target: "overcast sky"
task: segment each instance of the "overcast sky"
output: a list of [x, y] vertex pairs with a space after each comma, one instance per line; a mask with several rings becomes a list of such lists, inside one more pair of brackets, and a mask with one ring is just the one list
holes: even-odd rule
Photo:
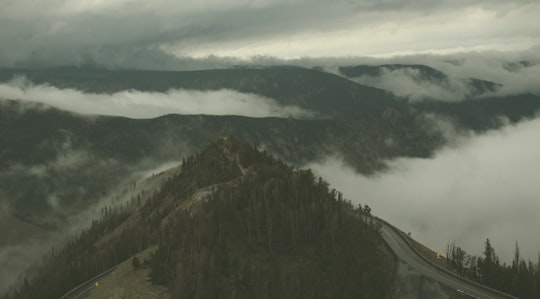
[[511, 51], [526, 50], [540, 43], [540, 28], [537, 18], [540, 11], [540, 2], [533, 0], [508, 1], [422, 0], [403, 1], [395, 0], [286, 0], [211, 0], [189, 1], [163, 0], [152, 1], [132, 0], [0, 0], [0, 67], [96, 64], [111, 67], [166, 68], [193, 68], [203, 62], [206, 67], [222, 66], [254, 57], [275, 57], [281, 59], [293, 59], [303, 57], [336, 57], [363, 56], [386, 57], [397, 55], [424, 53], [437, 53], [442, 54], [466, 51]]

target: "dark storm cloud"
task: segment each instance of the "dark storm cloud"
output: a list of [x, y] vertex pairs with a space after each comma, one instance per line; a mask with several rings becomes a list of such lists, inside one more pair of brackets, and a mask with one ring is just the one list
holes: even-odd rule
[[[199, 1], [191, 3], [164, 0], [151, 2], [123, 0], [109, 1], [80, 1], [66, 0], [28, 1], [2, 1], [0, 16], [0, 67], [97, 64], [101, 66], [131, 68], [175, 68], [192, 67], [195, 62], [210, 67], [235, 63], [237, 59], [206, 59], [210, 55], [248, 57], [254, 55], [269, 55], [284, 58], [306, 56], [333, 56], [379, 54], [392, 52], [477, 46], [496, 43], [504, 44], [508, 41], [529, 44], [534, 40], [538, 41], [538, 33], [532, 15], [538, 4], [533, 1], [480, 1], [472, 5], [467, 1], [334, 1], [330, 3], [326, 1]], [[425, 31], [426, 25], [441, 23], [453, 26], [435, 28], [433, 32]], [[192, 56], [205, 59], [193, 61]], [[466, 15], [464, 20], [455, 19]], [[463, 26], [473, 26], [466, 30]]]

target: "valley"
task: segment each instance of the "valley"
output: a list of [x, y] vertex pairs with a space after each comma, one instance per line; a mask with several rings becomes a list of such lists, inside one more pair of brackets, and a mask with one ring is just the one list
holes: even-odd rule
[[[221, 274], [201, 272], [207, 284], [200, 288], [184, 288], [194, 282], [174, 280], [170, 275], [183, 269], [167, 269], [163, 262], [165, 248], [176, 251], [178, 244], [164, 237], [179, 226], [184, 229], [217, 225], [199, 214], [219, 215], [209, 205], [228, 212], [220, 216], [225, 221], [236, 213], [226, 206], [243, 197], [235, 189], [242, 188], [258, 201], [263, 193], [276, 200], [290, 196], [290, 187], [275, 185], [273, 180], [282, 175], [291, 179], [306, 174], [301, 170], [291, 177], [285, 165], [298, 169], [335, 156], [358, 175], [374, 179], [393, 171], [394, 161], [401, 159], [432, 159], [461, 135], [488, 134], [510, 124], [517, 124], [534, 118], [540, 106], [540, 97], [530, 94], [491, 98], [481, 97], [458, 102], [444, 102], [436, 100], [412, 101], [383, 90], [355, 83], [339, 76], [317, 70], [294, 67], [252, 68], [183, 72], [113, 71], [74, 68], [0, 71], [0, 85], [20, 89], [21, 94], [35, 86], [53, 86], [57, 91], [77, 90], [87, 94], [108, 94], [115, 98], [122, 90], [138, 90], [142, 95], [180, 89], [201, 91], [228, 90], [271, 98], [278, 104], [298, 107], [312, 113], [307, 117], [252, 117], [233, 115], [188, 115], [170, 114], [152, 118], [139, 118], [82, 114], [53, 103], [6, 98], [0, 101], [0, 142], [5, 145], [0, 152], [0, 203], [8, 208], [9, 216], [2, 218], [2, 226], [13, 230], [18, 238], [11, 241], [14, 245], [26, 244], [23, 239], [34, 239], [38, 234], [69, 235], [68, 240], [42, 244], [57, 247], [51, 256], [49, 248], [39, 249], [50, 257], [41, 267], [54, 267], [59, 263], [75, 264], [77, 270], [65, 268], [48, 280], [35, 284], [35, 278], [48, 272], [32, 270], [26, 272], [33, 286], [23, 288], [17, 298], [24, 298], [44, 287], [52, 290], [50, 297], [60, 296], [83, 281], [123, 261], [126, 268], [134, 255], [156, 245], [144, 264], [144, 275], [132, 274], [141, 279], [149, 273], [153, 284], [162, 285], [175, 294], [211, 294], [243, 292], [241, 296], [302, 296], [311, 292], [301, 286], [312, 284], [322, 286], [320, 293], [337, 291], [319, 276], [333, 269], [311, 264], [319, 247], [307, 235], [298, 243], [298, 223], [290, 223], [291, 231], [279, 231], [291, 218], [266, 219], [266, 231], [250, 231], [261, 224], [247, 222], [229, 227], [234, 237], [226, 247], [233, 255], [254, 254], [221, 269]], [[261, 285], [257, 279], [248, 282], [234, 276], [233, 269], [250, 272], [254, 278], [275, 270], [277, 286]], [[388, 285], [384, 287], [359, 279], [376, 296], [394, 296], [397, 291]], [[260, 156], [241, 141], [234, 141], [220, 150], [216, 144], [226, 143], [222, 136], [234, 136], [264, 150], [266, 156]], [[388, 284], [396, 267], [385, 263], [372, 266], [382, 273], [380, 283]], [[330, 189], [344, 210], [335, 211], [343, 222], [352, 211], [338, 190]], [[261, 171], [274, 191], [249, 191]], [[362, 249], [391, 261], [390, 252], [378, 242], [377, 249]], [[291, 285], [289, 275], [305, 274], [308, 268], [315, 275]], [[32, 84], [18, 88], [11, 81], [14, 76], [23, 76]], [[270, 163], [261, 170], [244, 162], [261, 159]], [[423, 80], [434, 80], [435, 70], [413, 66], [425, 73]], [[266, 291], [258, 293], [251, 289], [237, 289], [237, 283], [250, 285]], [[206, 166], [186, 174], [184, 169], [191, 163]], [[355, 202], [370, 203], [370, 198], [347, 195]], [[274, 224], [285, 240], [269, 234]], [[182, 256], [173, 263], [183, 264], [194, 256]], [[337, 253], [332, 251], [327, 263], [345, 263], [333, 258]], [[210, 200], [220, 193], [227, 205]], [[284, 247], [275, 253], [272, 238]], [[442, 283], [445, 296], [455, 291]], [[189, 233], [182, 242], [192, 243], [194, 239]], [[206, 232], [209, 238], [215, 238], [216, 229]], [[322, 212], [313, 219], [329, 218]], [[215, 239], [211, 246], [203, 250], [216, 250]], [[203, 262], [208, 263], [208, 252], [204, 251]], [[282, 197], [276, 197], [279, 188], [284, 188]], [[229, 257], [221, 256], [223, 263], [230, 263]], [[217, 150], [215, 157], [203, 153]], [[281, 289], [297, 290], [286, 295]], [[223, 155], [221, 151], [229, 147], [230, 153]], [[238, 268], [246, 263], [258, 266]], [[213, 262], [203, 267], [219, 267]], [[270, 155], [285, 162], [274, 162]], [[319, 180], [318, 187], [329, 185]], [[345, 237], [339, 243], [350, 241]], [[344, 250], [341, 246], [331, 250]]]

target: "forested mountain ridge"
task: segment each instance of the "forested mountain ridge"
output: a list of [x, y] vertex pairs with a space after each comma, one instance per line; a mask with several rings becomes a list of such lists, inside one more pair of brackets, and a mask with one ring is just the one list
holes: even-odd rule
[[451, 119], [460, 129], [467, 130], [471, 129], [480, 132], [503, 126], [506, 122], [516, 123], [524, 119], [529, 119], [533, 118], [538, 114], [540, 105], [540, 98], [532, 94], [522, 94], [503, 97], [490, 97], [467, 100], [460, 102], [423, 101], [410, 104], [416, 109], [423, 112], [435, 113], [437, 115]]
[[[479, 131], [501, 127], [497, 120], [505, 116], [514, 122], [529, 116], [540, 109], [540, 99], [536, 94], [520, 93], [499, 96], [495, 93], [503, 85], [480, 78], [456, 78], [451, 82], [449, 74], [425, 65], [415, 64], [389, 64], [387, 65], [364, 65], [339, 67], [337, 71], [345, 77], [323, 71], [293, 66], [281, 66], [254, 68], [245, 67], [191, 71], [152, 71], [130, 70], [109, 70], [86, 68], [14, 69], [0, 69], [0, 82], [6, 83], [18, 76], [23, 76], [35, 84], [46, 84], [60, 88], [74, 89], [88, 93], [111, 93], [129, 90], [135, 90], [145, 92], [164, 92], [174, 89], [181, 89], [206, 91], [227, 89], [267, 97], [282, 105], [296, 106], [314, 113], [310, 118], [341, 119], [362, 119], [370, 116], [383, 114], [388, 110], [396, 110], [403, 114], [410, 113], [411, 106], [420, 110], [448, 116], [460, 126], [467, 130], [473, 129]], [[381, 80], [385, 71], [402, 71], [415, 82], [421, 82], [444, 89], [452, 90], [461, 87], [467, 90], [463, 99], [440, 99], [428, 92], [429, 96], [418, 103], [395, 95], [391, 91], [348, 80], [361, 76], [373, 77], [369, 81], [374, 84]], [[484, 121], [481, 125], [469, 121], [474, 116]], [[480, 103], [481, 109], [468, 109]], [[496, 109], [491, 108], [493, 102]], [[505, 109], [511, 107], [510, 112]], [[418, 88], [423, 89], [422, 84]]]
[[382, 75], [385, 71], [404, 70], [409, 69], [418, 72], [417, 80], [442, 81], [446, 80], [448, 76], [442, 72], [438, 70], [428, 66], [419, 64], [383, 64], [381, 65], [367, 65], [345, 66], [339, 67], [338, 71], [345, 76], [351, 78], [363, 76], [371, 76], [373, 77]]
[[293, 66], [275, 66], [277, 67], [217, 69], [194, 71], [157, 71], [111, 70], [68, 68], [33, 70], [0, 70], [0, 82], [6, 82], [17, 76], [24, 76], [34, 84], [48, 84], [60, 88], [69, 88], [91, 93], [112, 93], [125, 90], [135, 90], [149, 92], [165, 92], [171, 89], [183, 89], [207, 91], [212, 90], [229, 89], [264, 96], [275, 100], [282, 105], [294, 105], [316, 113], [319, 118], [352, 118], [381, 112], [390, 107], [402, 107], [404, 102], [385, 90], [375, 88], [358, 84], [336, 75]]
[[[401, 73], [417, 83], [430, 83], [441, 87], [450, 89], [452, 88], [449, 76], [445, 73], [439, 70], [429, 66], [420, 64], [384, 64], [380, 65], [367, 65], [345, 66], [338, 68], [339, 73], [348, 78], [370, 77], [373, 79], [379, 78], [391, 72]], [[461, 78], [457, 81], [469, 89], [468, 98], [473, 98], [496, 91], [502, 87], [502, 84], [487, 80], [476, 78]]]
[[[176, 161], [195, 152], [219, 136], [234, 135], [260, 146], [291, 164], [299, 166], [332, 155], [342, 156], [347, 164], [351, 165], [359, 172], [368, 174], [384, 168], [384, 160], [397, 156], [428, 157], [443, 141], [442, 137], [426, 119], [407, 110], [387, 108], [382, 114], [374, 114], [356, 119], [318, 119], [306, 120], [271, 118], [252, 118], [237, 116], [172, 115], [151, 119], [130, 119], [119, 117], [89, 116], [78, 115], [42, 105], [32, 105], [15, 101], [0, 101], [0, 141], [4, 146], [0, 152], [0, 188], [18, 216], [36, 223], [51, 224], [50, 219], [39, 219], [54, 214], [56, 218], [71, 214], [70, 208], [76, 203], [90, 203], [98, 197], [104, 196], [133, 172], [144, 170], [169, 161]], [[54, 195], [62, 209], [57, 209], [50, 204], [50, 195]]]
[[[364, 86], [334, 74], [297, 67], [263, 67], [183, 72], [122, 71], [76, 68], [29, 70], [0, 70], [0, 84], [4, 91], [16, 90], [22, 96], [34, 90], [53, 90], [59, 96], [80, 95], [93, 99], [94, 93], [105, 93], [104, 99], [115, 100], [113, 93], [123, 91], [160, 92], [159, 96], [175, 94], [166, 92], [176, 88], [202, 91], [228, 89], [270, 97], [272, 103], [302, 106], [304, 110], [314, 112], [310, 118], [296, 119], [287, 116], [262, 118], [238, 116], [188, 115], [166, 115], [152, 119], [131, 119], [123, 117], [78, 114], [17, 98], [7, 91], [0, 101], [0, 207], [11, 215], [40, 227], [35, 231], [57, 231], [69, 225], [67, 219], [110, 198], [115, 188], [161, 166], [191, 155], [219, 136], [234, 135], [262, 148], [292, 166], [300, 166], [336, 158], [365, 176], [387, 170], [387, 162], [400, 157], [429, 158], [447, 142], [440, 119], [453, 130], [482, 132], [499, 128], [509, 122], [514, 123], [536, 116], [540, 103], [538, 96], [529, 94], [491, 98], [475, 98], [457, 102], [435, 101], [408, 101], [383, 90]], [[30, 81], [20, 82], [12, 79], [22, 75]]]
[[536, 263], [530, 260], [526, 261], [521, 254], [517, 241], [512, 262], [508, 264], [501, 262], [488, 237], [484, 243], [484, 249], [481, 256], [472, 255], [468, 253], [454, 242], [447, 244], [446, 253], [445, 266], [459, 275], [493, 288], [524, 299], [532, 299], [539, 298], [540, 294], [540, 254]]
[[[34, 276], [28, 277], [23, 286], [12, 298], [30, 298], [39, 293], [41, 298], [57, 298], [82, 281], [150, 246], [158, 244], [159, 248], [152, 259], [142, 264], [152, 268], [151, 277], [154, 282], [166, 285], [174, 298], [388, 298], [391, 294], [393, 278], [393, 259], [384, 246], [376, 227], [361, 216], [362, 210], [356, 209], [335, 190], [330, 190], [327, 183], [314, 177], [310, 170], [294, 170], [265, 152], [261, 152], [244, 142], [232, 137], [224, 137], [211, 144], [198, 154], [185, 159], [180, 168], [167, 174], [163, 186], [142, 203], [133, 202], [130, 206], [105, 210], [104, 216], [63, 248], [52, 252]], [[198, 190], [211, 186], [214, 191], [202, 198], [196, 196]]]
[[[184, 72], [118, 71], [78, 68], [60, 68], [33, 70], [0, 70], [0, 81], [4, 83], [21, 74], [35, 84], [48, 84], [61, 88], [71, 88], [90, 93], [112, 93], [128, 89], [161, 92], [176, 88], [203, 90], [229, 89], [266, 96], [275, 99], [279, 104], [296, 105], [316, 113], [313, 119], [257, 118], [234, 116], [187, 115], [168, 115], [152, 119], [129, 119], [122, 117], [113, 117], [78, 115], [39, 104], [7, 100], [0, 100], [0, 190], [0, 197], [18, 217], [43, 226], [61, 226], [66, 215], [70, 215], [74, 203], [90, 204], [93, 199], [105, 196], [124, 179], [135, 172], [147, 170], [160, 164], [180, 159], [201, 149], [203, 145], [222, 135], [235, 135], [266, 149], [288, 163], [299, 166], [335, 155], [360, 173], [369, 175], [385, 169], [386, 161], [398, 157], [429, 157], [445, 143], [444, 135], [437, 124], [436, 118], [448, 119], [461, 130], [485, 131], [502, 126], [508, 120], [513, 123], [535, 115], [540, 107], [540, 98], [529, 94], [486, 99], [473, 99], [450, 103], [439, 101], [408, 102], [382, 90], [361, 85], [333, 74], [297, 67], [275, 67], [222, 69]], [[439, 79], [445, 77], [427, 67], [415, 66]], [[435, 115], [435, 118], [424, 117], [426, 113]]]

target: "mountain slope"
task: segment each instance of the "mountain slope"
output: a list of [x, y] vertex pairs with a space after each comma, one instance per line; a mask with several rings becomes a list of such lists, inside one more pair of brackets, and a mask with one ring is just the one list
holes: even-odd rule
[[277, 156], [294, 165], [302, 165], [332, 155], [340, 155], [360, 172], [371, 173], [384, 168], [384, 159], [400, 156], [427, 157], [442, 142], [441, 138], [423, 118], [408, 111], [388, 108], [383, 114], [373, 114], [359, 119], [337, 120], [302, 120], [271, 118], [251, 118], [232, 116], [169, 115], [154, 119], [138, 120], [116, 117], [83, 116], [69, 113], [41, 105], [26, 105], [18, 102], [1, 101], [0, 106], [0, 141], [4, 146], [0, 152], [0, 190], [20, 217], [36, 223], [51, 223], [37, 218], [49, 215], [61, 218], [63, 213], [69, 215], [76, 203], [91, 204], [96, 198], [103, 196], [134, 172], [149, 169], [169, 161], [177, 161], [199, 149], [204, 145], [222, 135], [235, 135], [266, 149]]
[[[471, 98], [495, 92], [503, 85], [498, 83], [477, 78], [452, 78], [441, 71], [425, 65], [415, 64], [384, 64], [382, 65], [368, 65], [344, 66], [338, 68], [339, 73], [358, 82], [372, 86], [380, 86], [381, 81], [388, 80], [392, 83], [397, 84], [405, 80], [409, 80], [417, 84], [419, 88], [425, 88], [431, 85], [450, 92], [455, 92], [460, 89], [464, 94], [465, 98]], [[434, 95], [430, 96], [436, 100], [440, 100]], [[430, 94], [425, 95], [429, 98]]]
[[466, 100], [459, 102], [425, 101], [413, 103], [412, 106], [422, 112], [435, 113], [441, 116], [453, 119], [455, 123], [460, 129], [482, 131], [500, 127], [508, 121], [512, 123], [516, 123], [524, 119], [535, 117], [540, 109], [540, 98], [531, 94], [525, 94], [503, 97], [482, 98]]
[[[338, 298], [388, 298], [393, 280], [393, 260], [382, 244], [377, 229], [335, 191], [328, 189], [328, 184], [315, 178], [309, 170], [293, 170], [264, 152], [260, 152], [242, 141], [232, 138], [221, 138], [196, 155], [186, 159], [179, 171], [169, 174], [162, 187], [139, 208], [129, 207], [122, 210], [113, 210], [65, 248], [49, 257], [35, 278], [31, 278], [14, 298], [28, 298], [40, 293], [41, 298], [57, 298], [75, 285], [146, 248], [158, 243], [159, 248], [151, 260], [143, 263], [142, 267], [151, 267], [152, 281], [167, 285], [173, 297], [208, 298], [276, 298]], [[199, 191], [211, 186], [214, 191], [198, 198]]]
[[[25, 75], [34, 82], [51, 84], [64, 88], [75, 88], [91, 92], [114, 92], [130, 88], [149, 91], [165, 91], [171, 88], [217, 89], [230, 88], [272, 97], [285, 104], [303, 105], [305, 109], [318, 112], [323, 119], [300, 120], [277, 118], [251, 118], [231, 116], [172, 115], [151, 119], [138, 120], [119, 117], [82, 116], [44, 106], [12, 101], [0, 101], [0, 187], [0, 198], [12, 207], [17, 216], [36, 224], [59, 227], [72, 207], [79, 209], [91, 204], [96, 197], [102, 197], [134, 172], [151, 169], [157, 165], [179, 159], [200, 149], [205, 144], [221, 135], [235, 135], [266, 149], [292, 165], [302, 165], [331, 156], [343, 157], [345, 163], [354, 167], [359, 173], [370, 174], [384, 169], [386, 160], [398, 157], [428, 157], [445, 142], [436, 124], [424, 117], [424, 113], [434, 113], [443, 118], [450, 118], [463, 130], [484, 131], [502, 126], [501, 117], [514, 122], [533, 116], [540, 107], [540, 99], [531, 95], [469, 100], [450, 103], [437, 101], [403, 102], [383, 91], [363, 86], [340, 77], [323, 72], [294, 67], [275, 67], [255, 69], [246, 68], [189, 72], [114, 71], [70, 68], [35, 70], [0, 70], [0, 80], [8, 80], [17, 74]], [[416, 66], [426, 78], [445, 78], [444, 74], [424, 66]]]

